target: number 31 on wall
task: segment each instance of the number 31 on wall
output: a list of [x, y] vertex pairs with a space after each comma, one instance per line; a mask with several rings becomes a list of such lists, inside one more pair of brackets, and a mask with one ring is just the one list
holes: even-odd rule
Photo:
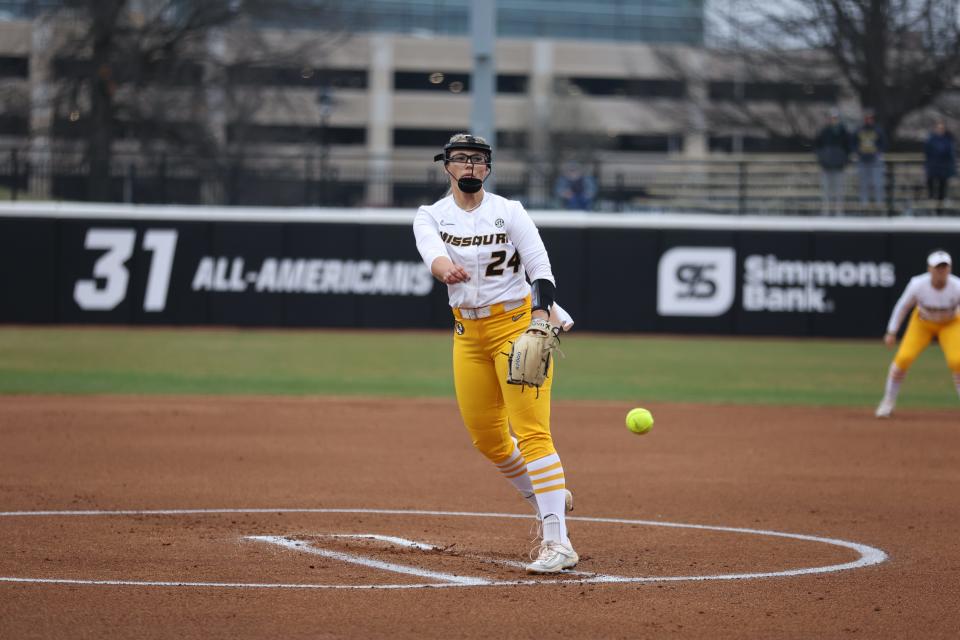
[[[107, 311], [116, 308], [126, 298], [129, 281], [129, 271], [126, 264], [133, 254], [136, 238], [136, 231], [132, 229], [116, 229], [92, 228], [87, 231], [84, 247], [89, 250], [106, 250], [93, 265], [93, 279], [77, 280], [74, 289], [74, 300], [82, 310]], [[143, 307], [146, 312], [162, 312], [165, 308], [178, 234], [176, 230], [164, 229], [149, 229], [143, 234], [142, 249], [151, 252], [152, 256], [148, 272]]]

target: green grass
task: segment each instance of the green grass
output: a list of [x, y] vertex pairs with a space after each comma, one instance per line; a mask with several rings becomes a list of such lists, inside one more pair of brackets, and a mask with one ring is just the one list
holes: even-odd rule
[[[452, 397], [450, 334], [438, 332], [306, 331], [92, 328], [38, 328], [0, 327], [0, 394], [255, 394], [298, 395], [311, 394]], [[878, 340], [804, 340], [647, 336], [611, 336], [574, 333], [564, 338], [554, 397], [641, 402], [659, 401], [868, 406], [877, 402], [892, 353]], [[915, 363], [905, 384], [901, 405], [917, 407], [956, 407], [958, 401], [940, 350], [934, 345]]]

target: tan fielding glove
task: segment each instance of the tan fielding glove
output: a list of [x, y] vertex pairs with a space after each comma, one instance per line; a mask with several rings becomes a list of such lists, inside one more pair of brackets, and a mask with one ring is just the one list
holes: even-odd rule
[[554, 327], [546, 320], [534, 318], [529, 327], [513, 344], [509, 358], [507, 382], [511, 384], [517, 384], [535, 387], [539, 387], [545, 382], [549, 368], [552, 354], [559, 348], [559, 327]]

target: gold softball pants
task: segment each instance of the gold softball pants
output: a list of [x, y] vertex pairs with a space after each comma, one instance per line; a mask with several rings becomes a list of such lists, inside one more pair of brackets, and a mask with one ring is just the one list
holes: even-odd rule
[[537, 389], [507, 383], [508, 359], [512, 342], [528, 328], [531, 315], [530, 302], [528, 298], [515, 308], [507, 309], [513, 305], [493, 304], [487, 317], [471, 319], [469, 313], [454, 308], [455, 324], [453, 351], [453, 366], [456, 396], [462, 418], [476, 448], [492, 462], [497, 463], [509, 458], [514, 448], [510, 431], [515, 434], [522, 454], [528, 463], [555, 452], [550, 430], [550, 404], [553, 367], [552, 361], [546, 383]]
[[894, 359], [895, 366], [902, 371], [906, 371], [920, 354], [930, 343], [934, 337], [938, 339], [949, 368], [955, 373], [960, 373], [960, 316], [955, 316], [952, 320], [945, 323], [935, 323], [920, 318], [918, 310], [914, 309], [911, 315], [908, 326]]

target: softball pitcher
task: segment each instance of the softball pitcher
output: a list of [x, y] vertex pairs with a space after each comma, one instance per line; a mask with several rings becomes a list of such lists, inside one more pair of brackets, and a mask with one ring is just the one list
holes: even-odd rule
[[946, 251], [936, 250], [927, 257], [928, 272], [912, 278], [894, 308], [887, 326], [884, 342], [891, 348], [896, 344], [896, 335], [909, 310], [915, 306], [900, 346], [889, 369], [884, 395], [875, 413], [878, 418], [888, 418], [894, 410], [902, 381], [913, 362], [935, 337], [939, 340], [959, 396], [960, 394], [960, 278], [951, 275], [952, 258]]
[[548, 354], [545, 359], [543, 384], [536, 388], [510, 383], [513, 345], [525, 334], [555, 336], [559, 325], [569, 328], [573, 321], [554, 302], [555, 282], [547, 252], [535, 225], [520, 203], [484, 191], [483, 184], [492, 168], [492, 148], [483, 138], [457, 133], [434, 160], [442, 162], [450, 182], [450, 194], [432, 205], [419, 208], [413, 226], [418, 250], [434, 277], [448, 285], [449, 302], [454, 315], [453, 367], [456, 396], [461, 415], [475, 447], [489, 459], [535, 509], [541, 524], [542, 539], [533, 562], [525, 567], [529, 573], [555, 573], [575, 566], [579, 559], [569, 540], [564, 513], [572, 507], [572, 494], [566, 490], [564, 469], [553, 443], [550, 428], [550, 408], [552, 364]]

